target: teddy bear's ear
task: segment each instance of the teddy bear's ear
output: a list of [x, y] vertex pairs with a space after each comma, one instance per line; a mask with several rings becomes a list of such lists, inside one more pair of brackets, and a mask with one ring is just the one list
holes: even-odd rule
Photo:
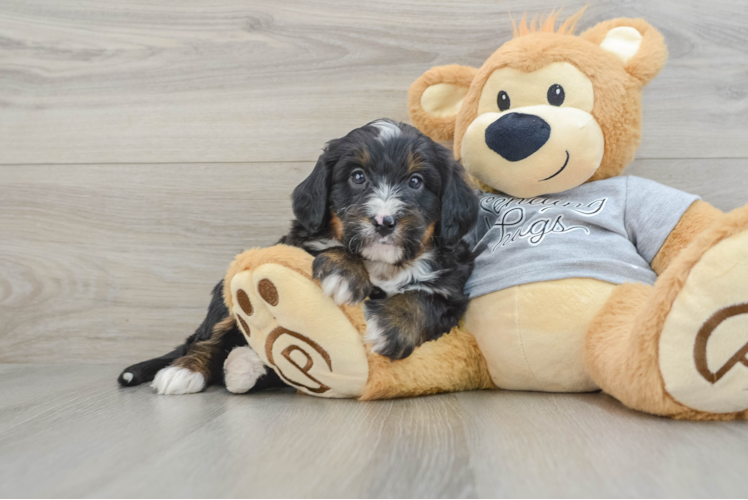
[[653, 27], [648, 23], [640, 19], [620, 18], [602, 22], [581, 34], [581, 37], [597, 45], [603, 50], [616, 56], [622, 63], [626, 71], [641, 82], [643, 86], [649, 83], [659, 72], [664, 67], [668, 54], [663, 36]]
[[410, 87], [408, 104], [410, 117], [416, 127], [434, 140], [445, 141], [453, 139], [456, 118], [462, 103], [478, 70], [472, 67], [456, 65], [449, 65], [431, 68], [414, 82]]

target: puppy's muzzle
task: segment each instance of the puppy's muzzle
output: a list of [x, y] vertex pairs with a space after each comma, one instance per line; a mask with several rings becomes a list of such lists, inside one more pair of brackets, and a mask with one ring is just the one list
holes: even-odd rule
[[376, 216], [371, 219], [377, 233], [381, 236], [386, 236], [391, 234], [394, 230], [397, 224], [397, 220], [391, 215], [385, 216]]
[[550, 136], [551, 128], [547, 122], [537, 115], [513, 112], [504, 115], [489, 125], [485, 131], [485, 137], [486, 145], [492, 150], [508, 161], [513, 162], [522, 160], [532, 155], [545, 145]]

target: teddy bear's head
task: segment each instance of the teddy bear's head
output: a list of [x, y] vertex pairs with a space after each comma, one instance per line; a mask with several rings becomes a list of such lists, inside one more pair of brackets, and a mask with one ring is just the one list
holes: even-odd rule
[[525, 19], [514, 29], [514, 37], [491, 55], [480, 69], [457, 65], [433, 67], [411, 85], [409, 96], [409, 114], [417, 127], [436, 140], [454, 140], [454, 152], [481, 187], [519, 197], [529, 197], [565, 191], [592, 180], [598, 180], [618, 175], [632, 161], [641, 137], [641, 90], [663, 67], [667, 57], [667, 49], [661, 34], [644, 20], [623, 18], [602, 22], [577, 37], [572, 34], [581, 11], [555, 30], [556, 13], [538, 25], [533, 21], [529, 28]]

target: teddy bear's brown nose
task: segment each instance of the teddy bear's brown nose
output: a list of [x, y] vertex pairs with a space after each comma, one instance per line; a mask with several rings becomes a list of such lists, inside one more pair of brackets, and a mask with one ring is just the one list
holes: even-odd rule
[[551, 128], [549, 124], [537, 115], [518, 113], [512, 113], [506, 114], [486, 127], [485, 136], [486, 145], [505, 159], [512, 162], [520, 161], [532, 155], [546, 143], [550, 136]]

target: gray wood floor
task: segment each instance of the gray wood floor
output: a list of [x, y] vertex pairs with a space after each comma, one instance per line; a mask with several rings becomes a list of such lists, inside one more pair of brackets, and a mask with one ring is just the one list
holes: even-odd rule
[[[508, 13], [546, 13], [560, 4], [554, 0], [378, 0], [207, 1], [3, 0], [0, 4], [0, 364], [0, 459], [0, 496], [748, 496], [748, 426], [744, 423], [695, 424], [663, 420], [631, 412], [605, 396], [516, 393], [474, 393], [375, 403], [319, 400], [287, 392], [235, 397], [218, 388], [190, 397], [156, 397], [147, 387], [119, 390], [113, 380], [122, 366], [165, 352], [191, 332], [202, 318], [209, 292], [235, 254], [245, 248], [271, 244], [284, 233], [291, 215], [289, 193], [311, 168], [324, 142], [377, 117], [405, 120], [407, 86], [430, 66], [453, 63], [478, 65], [512, 33]], [[748, 3], [744, 0], [598, 0], [589, 7], [580, 28], [617, 16], [644, 17], [664, 33], [671, 55], [666, 68], [644, 92], [644, 139], [630, 172], [697, 194], [725, 211], [748, 202]], [[568, 0], [562, 16], [580, 9], [588, 0]]]
[[51, 497], [507, 497], [743, 497], [747, 496], [748, 427], [741, 423], [696, 423], [672, 421], [631, 412], [603, 394], [567, 395], [509, 392], [474, 392], [381, 402], [332, 401], [298, 395], [291, 391], [232, 396], [220, 387], [192, 396], [155, 397], [148, 388], [118, 389], [113, 382], [118, 367], [88, 366], [0, 365], [0, 496]]

